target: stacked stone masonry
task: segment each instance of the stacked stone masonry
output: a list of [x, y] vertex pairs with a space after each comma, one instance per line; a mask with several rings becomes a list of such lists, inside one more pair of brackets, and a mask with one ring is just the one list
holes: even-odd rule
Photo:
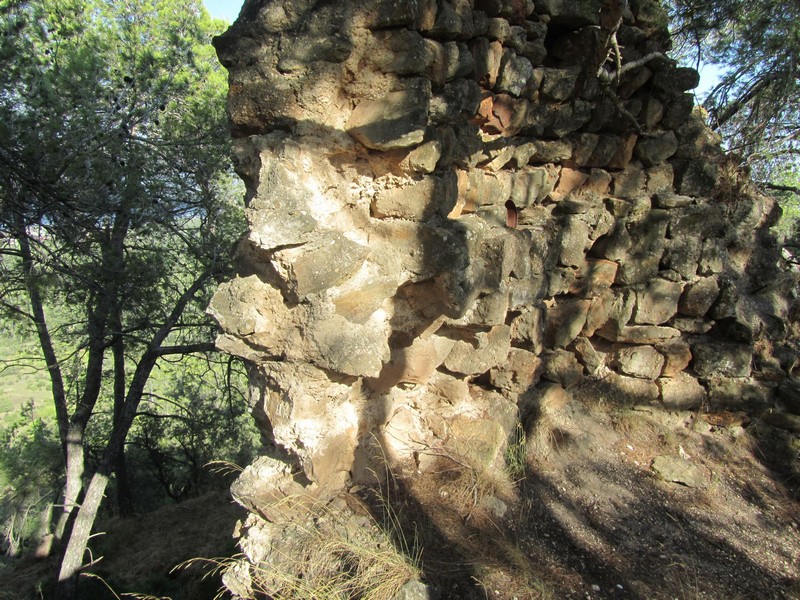
[[[232, 492], [253, 514], [246, 524], [241, 546], [252, 562], [266, 561], [264, 505], [300, 493], [326, 499], [355, 482], [367, 482], [380, 462], [423, 471], [444, 451], [483, 470], [497, 462], [516, 423], [534, 414], [543, 393], [593, 380], [615, 391], [621, 401], [671, 409], [717, 408], [755, 410], [771, 408], [794, 362], [785, 345], [795, 285], [770, 229], [781, 213], [773, 200], [752, 193], [720, 191], [726, 163], [718, 138], [704, 126], [691, 94], [699, 75], [669, 59], [665, 12], [656, 0], [534, 0], [371, 0], [336, 2], [304, 0], [247, 0], [238, 21], [215, 44], [230, 77], [229, 107], [237, 170], [246, 183], [248, 230], [238, 247], [239, 275], [217, 291], [210, 309], [222, 328], [218, 347], [250, 361], [253, 412], [272, 453], [247, 469]], [[227, 583], [246, 596], [247, 582], [241, 569]]]

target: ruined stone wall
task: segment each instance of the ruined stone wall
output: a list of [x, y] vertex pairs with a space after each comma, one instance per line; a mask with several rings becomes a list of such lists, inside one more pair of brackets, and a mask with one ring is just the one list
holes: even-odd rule
[[[368, 482], [385, 460], [394, 471], [424, 470], [443, 452], [482, 470], [496, 464], [516, 423], [534, 414], [542, 396], [592, 379], [624, 401], [674, 409], [769, 407], [791, 364], [784, 346], [793, 280], [782, 267], [779, 246], [768, 230], [780, 214], [773, 200], [746, 192], [721, 155], [718, 141], [692, 109], [696, 71], [678, 67], [663, 54], [670, 47], [664, 12], [655, 0], [620, 2], [596, 0], [377, 0], [349, 1], [247, 0], [237, 23], [215, 43], [230, 76], [229, 105], [237, 170], [246, 183], [248, 231], [238, 247], [239, 276], [219, 288], [210, 309], [222, 328], [218, 347], [250, 361], [253, 413], [271, 453], [246, 469], [233, 489], [234, 497], [253, 512], [242, 532], [242, 548], [253, 563], [267, 560], [276, 516], [267, 507], [301, 493], [325, 500], [353, 483]], [[233, 588], [246, 589], [244, 574]]]

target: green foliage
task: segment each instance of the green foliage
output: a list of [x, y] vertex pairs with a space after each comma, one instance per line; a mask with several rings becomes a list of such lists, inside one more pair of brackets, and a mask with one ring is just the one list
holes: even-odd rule
[[18, 421], [0, 431], [0, 522], [2, 526], [3, 538], [0, 543], [3, 553], [12, 556], [16, 555], [35, 539], [41, 530], [48, 525], [49, 511], [63, 484], [63, 470], [61, 449], [57, 436], [49, 424], [40, 418], [33, 418], [33, 404], [23, 406]]
[[710, 124], [724, 135], [728, 147], [741, 156], [752, 167], [754, 178], [762, 183], [772, 183], [788, 165], [797, 165], [797, 157], [800, 152], [800, 108], [797, 101], [800, 91], [800, 3], [775, 0], [714, 0], [710, 2], [695, 0], [671, 0], [671, 14], [674, 32], [682, 57], [722, 66], [722, 79], [703, 101], [710, 114]]
[[226, 361], [211, 362], [200, 358], [186, 357], [177, 364], [167, 366], [158, 377], [160, 385], [155, 385], [143, 403], [140, 413], [129, 435], [127, 457], [135, 489], [140, 490], [137, 502], [140, 507], [155, 506], [166, 498], [179, 502], [203, 493], [216, 486], [230, 483], [230, 478], [219, 475], [208, 464], [213, 461], [225, 461], [238, 464], [248, 464], [255, 454], [260, 443], [249, 413], [249, 407], [242, 391], [247, 383], [239, 363]]
[[[7, 316], [26, 321], [33, 327], [50, 377], [59, 439], [67, 455], [65, 513], [81, 506], [80, 489], [96, 469], [102, 481], [115, 470], [122, 490], [127, 476], [118, 457], [147, 389], [150, 374], [167, 360], [211, 350], [215, 328], [204, 311], [217, 281], [231, 273], [229, 250], [242, 227], [241, 190], [232, 175], [224, 100], [226, 78], [209, 42], [225, 25], [210, 18], [198, 0], [35, 0], [0, 2], [0, 307]], [[173, 393], [172, 402], [185, 402], [184, 419], [222, 420], [216, 395], [201, 395], [187, 385]], [[190, 435], [172, 424], [151, 427], [151, 436]], [[67, 530], [68, 555], [81, 561], [86, 540], [72, 541]], [[224, 432], [215, 430], [209, 441], [223, 444]], [[204, 458], [199, 449], [192, 458]], [[164, 454], [179, 453], [171, 447]]]

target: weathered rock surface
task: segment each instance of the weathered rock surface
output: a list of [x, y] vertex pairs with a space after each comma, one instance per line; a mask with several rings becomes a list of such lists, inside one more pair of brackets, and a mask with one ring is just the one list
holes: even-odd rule
[[[610, 69], [606, 10], [599, 1], [404, 0], [327, 3], [251, 0], [239, 20], [214, 43], [230, 75], [228, 103], [236, 169], [245, 182], [248, 229], [237, 247], [238, 275], [219, 287], [208, 310], [221, 326], [217, 347], [249, 361], [252, 411], [270, 452], [245, 469], [233, 487], [234, 498], [251, 512], [239, 543], [246, 557], [225, 572], [226, 586], [241, 597], [252, 596], [251, 567], [280, 560], [282, 537], [296, 527], [281, 508], [302, 496], [324, 504], [352, 485], [374, 483], [375, 473], [429, 471], [443, 454], [479, 473], [500, 469], [506, 444], [521, 418], [533, 437], [549, 430], [535, 420], [556, 420], [578, 385], [598, 385], [623, 402], [670, 410], [774, 410], [765, 418], [789, 430], [797, 427], [798, 395], [789, 377], [795, 362], [784, 355], [795, 282], [769, 229], [775, 214], [773, 201], [726, 189], [723, 202], [717, 196], [724, 170], [720, 141], [691, 109], [697, 74], [660, 56], [616, 79], [598, 80], [598, 69]], [[668, 47], [658, 3], [637, 2], [622, 17], [623, 64]], [[665, 480], [700, 487], [706, 475], [686, 460], [659, 457], [652, 467]], [[425, 597], [432, 590], [410, 581], [397, 597]]]

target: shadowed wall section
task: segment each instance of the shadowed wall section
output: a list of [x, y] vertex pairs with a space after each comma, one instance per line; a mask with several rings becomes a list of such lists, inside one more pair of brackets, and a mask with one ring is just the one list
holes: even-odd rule
[[620, 400], [681, 410], [711, 406], [755, 411], [771, 407], [793, 364], [786, 341], [795, 283], [769, 230], [780, 214], [773, 200], [750, 192], [692, 106], [697, 72], [677, 66], [663, 54], [669, 46], [665, 15], [656, 1], [457, 0], [247, 1], [237, 22], [214, 42], [231, 79], [228, 102], [237, 171], [246, 183], [248, 230], [237, 247], [239, 276], [219, 288], [209, 308], [221, 327], [218, 348], [249, 360], [253, 413], [270, 453], [247, 468], [232, 489], [235, 499], [252, 512], [240, 533], [246, 560], [228, 571], [225, 582], [235, 594], [250, 595], [249, 565], [268, 564], [277, 557], [288, 504], [300, 497], [325, 503], [353, 485], [372, 482], [386, 461], [396, 474], [423, 472], [443, 453], [482, 471], [496, 467], [518, 422], [536, 414], [553, 393], [592, 378], [612, 387]]

